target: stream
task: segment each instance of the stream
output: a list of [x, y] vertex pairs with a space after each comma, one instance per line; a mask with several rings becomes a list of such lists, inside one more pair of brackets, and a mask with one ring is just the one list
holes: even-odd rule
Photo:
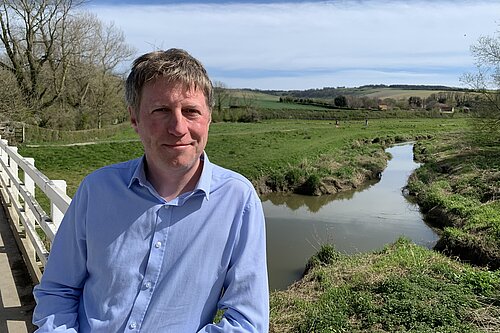
[[402, 144], [385, 149], [393, 156], [381, 176], [380, 180], [354, 190], [333, 195], [309, 196], [290, 194], [271, 194], [262, 197], [267, 229], [267, 254], [270, 290], [284, 290], [295, 281], [301, 278], [308, 259], [318, 251], [322, 244], [330, 243], [340, 252], [349, 254], [377, 250], [403, 236], [410, 238], [415, 243], [431, 249], [437, 241], [439, 236], [425, 223], [417, 205], [411, 202], [403, 195], [402, 190], [411, 174], [419, 165], [413, 161], [413, 144]]

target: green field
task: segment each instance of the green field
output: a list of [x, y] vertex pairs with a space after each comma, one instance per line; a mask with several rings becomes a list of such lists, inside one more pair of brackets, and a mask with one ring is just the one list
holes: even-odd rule
[[392, 89], [387, 88], [383, 89], [373, 89], [364, 93], [364, 96], [381, 99], [390, 98], [398, 100], [401, 99], [406, 100], [410, 97], [414, 96], [424, 99], [430, 96], [430, 95], [439, 93], [439, 91], [431, 90], [414, 90], [396, 89]]
[[[457, 131], [465, 126], [465, 119], [373, 119], [366, 128], [363, 121], [355, 121], [341, 122], [339, 127], [328, 121], [275, 120], [256, 123], [215, 123], [211, 125], [208, 145], [206, 149], [211, 161], [244, 174], [254, 182], [262, 177], [284, 173], [292, 167], [298, 166], [302, 163], [316, 164], [327, 158], [337, 159], [339, 163], [353, 160], [361, 149], [369, 149], [368, 145], [360, 145], [357, 150], [352, 145], [356, 142], [370, 142], [375, 139], [379, 143], [370, 148], [380, 151], [384, 140], [397, 137], [401, 140], [412, 140], [418, 136], [436, 135], [440, 133]], [[33, 157], [37, 167], [51, 179], [65, 179], [68, 183], [68, 191], [71, 196], [84, 176], [94, 170], [107, 164], [123, 161], [140, 156], [142, 152], [141, 145], [133, 129], [128, 129], [102, 142], [90, 145], [59, 145], [21, 146], [19, 152], [26, 157]]]
[[230, 93], [231, 98], [227, 102], [226, 108], [230, 104], [234, 105], [238, 105], [242, 107], [246, 106], [251, 108], [277, 110], [277, 109], [304, 110], [328, 110], [328, 108], [317, 106], [306, 105], [291, 103], [280, 103], [280, 97], [275, 95], [267, 94], [263, 92], [252, 91], [242, 90], [231, 90]]

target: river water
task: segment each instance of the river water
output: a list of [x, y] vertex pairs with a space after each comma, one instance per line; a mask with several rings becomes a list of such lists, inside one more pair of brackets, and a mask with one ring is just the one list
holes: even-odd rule
[[413, 161], [412, 144], [392, 146], [386, 150], [393, 156], [382, 174], [380, 181], [365, 186], [357, 190], [333, 195], [316, 197], [312, 196], [273, 194], [262, 197], [267, 229], [267, 249], [270, 290], [283, 289], [301, 277], [308, 259], [324, 244], [329, 243], [342, 253], [366, 252], [383, 248], [385, 244], [394, 242], [398, 238], [403, 235], [411, 239], [414, 243], [430, 248], [434, 246], [439, 236], [425, 223], [417, 205], [408, 201], [402, 194], [402, 189], [407, 183], [408, 177], [419, 165]]

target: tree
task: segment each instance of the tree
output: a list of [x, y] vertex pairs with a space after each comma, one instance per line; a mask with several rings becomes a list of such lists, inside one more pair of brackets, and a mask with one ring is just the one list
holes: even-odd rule
[[476, 68], [476, 73], [465, 73], [460, 80], [467, 85], [481, 94], [482, 98], [477, 102], [472, 105], [476, 120], [475, 124], [478, 131], [484, 133], [486, 137], [497, 141], [500, 140], [500, 38], [500, 31], [498, 31], [493, 36], [481, 36], [476, 43], [471, 46], [471, 52], [475, 60]]
[[[104, 121], [109, 122], [121, 117], [116, 114], [117, 110], [126, 110], [123, 98], [123, 81], [120, 75], [114, 71], [121, 62], [131, 57], [135, 51], [125, 43], [125, 38], [122, 31], [116, 29], [113, 23], [104, 24], [94, 15], [89, 13], [79, 16], [76, 30], [84, 31], [86, 35], [79, 44], [80, 50], [76, 53], [70, 69], [71, 77], [74, 78], [72, 90], [68, 90], [68, 101], [77, 110], [79, 122], [77, 128], [94, 127], [101, 128]], [[92, 27], [87, 30], [83, 27]]]
[[[0, 12], [1, 41], [0, 49], [6, 56], [0, 59], [0, 67], [13, 76], [26, 107], [31, 113], [33, 120], [41, 126], [46, 126], [54, 119], [53, 115], [62, 112], [71, 113], [68, 107], [82, 105], [75, 100], [85, 101], [88, 94], [91, 82], [106, 82], [110, 80], [101, 80], [103, 76], [109, 75], [120, 62], [131, 56], [133, 50], [124, 43], [123, 34], [112, 25], [104, 25], [94, 16], [80, 12], [74, 13], [84, 0], [4, 0], [1, 5]], [[109, 86], [102, 85], [101, 91], [109, 91]]]
[[257, 100], [254, 94], [250, 91], [241, 90], [241, 96], [239, 97], [238, 102], [239, 106], [245, 110], [246, 111], [254, 110], [256, 105], [256, 100]]
[[412, 96], [408, 98], [408, 103], [410, 107], [418, 107], [418, 108], [422, 107], [422, 98], [417, 96]]
[[347, 107], [347, 98], [343, 95], [339, 95], [334, 98], [334, 102], [335, 106], [340, 107]]
[[[69, 11], [80, 3], [69, 0], [61, 0], [57, 1], [47, 0], [38, 1], [20, 0], [2, 1], [0, 12], [1, 35], [0, 39], [7, 58], [0, 61], [0, 66], [14, 75], [20, 91], [23, 96], [28, 107], [36, 112], [52, 105], [61, 94], [64, 88], [68, 66], [68, 58], [72, 51], [69, 45], [67, 27], [70, 19]], [[50, 80], [50, 85], [45, 85], [46, 79]]]
[[0, 68], [0, 87], [3, 87], [0, 90], [0, 121], [5, 121], [9, 120], [18, 121], [22, 121], [26, 116], [27, 111], [24, 104], [22, 100], [22, 96], [18, 89], [15, 81], [15, 77], [9, 72], [5, 70]]
[[230, 96], [227, 85], [224, 83], [220, 81], [214, 81], [214, 96], [215, 108], [220, 116], [223, 106], [227, 104]]

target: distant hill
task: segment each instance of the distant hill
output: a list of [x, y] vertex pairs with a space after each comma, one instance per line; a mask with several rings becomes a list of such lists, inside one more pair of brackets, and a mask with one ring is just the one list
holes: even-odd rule
[[341, 95], [348, 96], [366, 97], [383, 99], [387, 98], [400, 99], [406, 99], [411, 96], [415, 96], [425, 98], [434, 93], [445, 92], [473, 92], [472, 90], [463, 88], [434, 85], [387, 85], [380, 84], [376, 85], [366, 85], [354, 88], [338, 87], [326, 87], [318, 89], [296, 90], [252, 90], [250, 91], [279, 96], [288, 96], [298, 98], [331, 99]]

